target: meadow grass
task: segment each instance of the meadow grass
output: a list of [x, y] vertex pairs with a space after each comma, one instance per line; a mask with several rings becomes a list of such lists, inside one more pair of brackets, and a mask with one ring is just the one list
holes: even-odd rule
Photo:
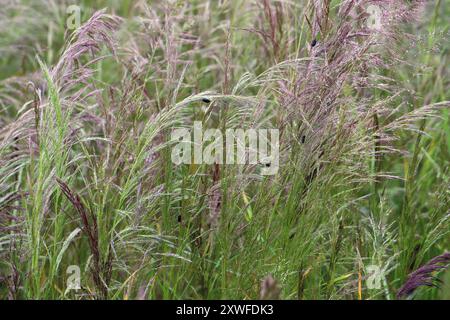
[[[450, 1], [357, 1], [313, 0], [291, 1], [196, 0], [184, 1], [52, 1], [0, 0], [0, 299], [450, 299], [450, 235], [450, 200], [449, 27]], [[173, 164], [171, 132], [178, 127], [191, 129], [195, 120], [207, 128], [279, 129], [279, 169], [275, 175], [261, 175], [262, 164]], [[80, 27], [68, 29], [69, 5], [80, 7]], [[73, 266], [80, 269], [80, 289], [69, 288]], [[378, 29], [368, 24], [372, 18], [380, 19]], [[368, 7], [379, 8], [374, 17]]]

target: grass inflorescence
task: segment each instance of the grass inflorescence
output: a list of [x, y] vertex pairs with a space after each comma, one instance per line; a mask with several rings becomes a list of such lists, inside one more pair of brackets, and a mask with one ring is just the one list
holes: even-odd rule
[[[450, 157], [448, 0], [240, 1], [50, 1], [0, 0], [0, 299], [450, 299], [449, 251], [450, 247]], [[194, 122], [226, 134], [226, 129], [277, 129], [279, 134], [279, 163], [275, 175], [261, 174], [272, 164], [173, 163], [174, 129], [193, 129]], [[75, 4], [80, 12], [80, 25], [70, 29], [66, 21], [75, 21], [66, 8]], [[74, 268], [79, 271], [79, 280], [72, 283]]]

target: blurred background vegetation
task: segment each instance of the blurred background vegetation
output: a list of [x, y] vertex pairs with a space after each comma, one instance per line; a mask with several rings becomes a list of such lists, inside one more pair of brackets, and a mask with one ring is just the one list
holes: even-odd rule
[[[0, 220], [0, 298], [31, 298], [70, 299], [97, 298], [122, 299], [264, 299], [266, 292], [283, 299], [392, 299], [411, 273], [434, 257], [450, 250], [450, 186], [449, 182], [450, 136], [449, 96], [449, 0], [428, 1], [418, 19], [400, 23], [394, 37], [365, 53], [379, 52], [387, 61], [365, 67], [362, 59], [350, 67], [357, 74], [367, 73], [368, 84], [354, 87], [350, 81], [337, 90], [339, 99], [328, 137], [337, 137], [333, 144], [319, 137], [316, 150], [294, 142], [308, 131], [298, 110], [285, 102], [303, 79], [303, 63], [327, 45], [337, 46], [334, 36], [340, 34], [338, 11], [343, 1], [246, 1], [242, 0], [138, 1], [25, 1], [0, 0], [0, 212], [6, 216]], [[274, 177], [260, 177], [257, 169], [207, 165], [173, 166], [166, 136], [172, 126], [189, 126], [196, 119], [215, 127], [241, 126], [276, 127], [282, 131], [282, 155], [279, 174]], [[62, 60], [75, 31], [67, 29], [67, 7], [74, 3], [81, 8], [81, 23], [87, 22], [98, 9], [120, 18], [115, 36], [118, 44], [114, 53], [100, 35], [98, 52], [88, 51], [81, 61], [92, 69], [86, 86], [76, 71], [70, 76], [79, 80], [70, 86], [51, 71]], [[450, 299], [450, 270], [439, 272], [439, 288], [418, 288], [415, 297], [425, 299]], [[98, 225], [98, 254], [93, 249], [80, 207], [86, 209]], [[67, 266], [81, 266], [81, 290], [66, 290]], [[375, 265], [384, 271], [380, 287], [367, 288], [368, 266]], [[327, 25], [314, 32], [320, 8], [328, 8]], [[423, 106], [441, 103], [431, 117], [419, 116]], [[313, 88], [318, 97], [334, 83]], [[358, 115], [362, 109], [381, 111], [362, 113], [370, 119], [365, 122]], [[37, 116], [30, 116], [39, 106], [49, 106]], [[312, 164], [310, 169], [308, 154], [323, 159]], [[371, 119], [380, 132], [368, 133]], [[213, 215], [220, 215], [218, 227], [210, 224]], [[59, 109], [64, 116], [60, 123], [54, 118]], [[416, 1], [398, 1], [406, 5]]]

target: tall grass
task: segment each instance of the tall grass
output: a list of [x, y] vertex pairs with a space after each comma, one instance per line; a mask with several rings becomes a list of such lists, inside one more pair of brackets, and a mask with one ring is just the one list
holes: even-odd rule
[[[391, 1], [204, 1], [80, 1], [82, 24], [75, 30], [66, 29], [66, 8], [74, 1], [2, 1], [0, 5], [0, 208], [0, 298], [9, 299], [391, 299], [413, 298], [444, 299], [450, 297], [448, 266], [450, 197], [449, 181], [450, 135], [448, 88], [448, 1]], [[191, 127], [199, 120], [205, 128], [279, 129], [280, 139], [280, 167], [274, 176], [261, 175], [263, 165], [173, 164], [171, 130]], [[76, 290], [69, 287], [69, 265], [81, 268], [81, 288]], [[368, 6], [379, 6], [380, 28], [370, 28]], [[423, 288], [436, 283], [443, 283], [439, 288]]]

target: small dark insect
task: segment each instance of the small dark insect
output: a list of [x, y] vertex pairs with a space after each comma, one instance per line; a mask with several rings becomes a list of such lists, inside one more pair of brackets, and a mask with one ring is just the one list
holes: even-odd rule
[[317, 44], [317, 40], [315, 39], [313, 39], [311, 43], [311, 47], [313, 47]]
[[271, 165], [271, 163], [265, 163], [266, 168], [267, 167], [270, 167]]
[[207, 98], [203, 98], [202, 101], [205, 103], [210, 103], [211, 101], [211, 100]]
[[177, 217], [178, 223], [181, 223], [182, 219], [181, 215], [178, 215], [178, 219]]
[[304, 134], [301, 138], [301, 143], [304, 144], [305, 142], [306, 137]]

